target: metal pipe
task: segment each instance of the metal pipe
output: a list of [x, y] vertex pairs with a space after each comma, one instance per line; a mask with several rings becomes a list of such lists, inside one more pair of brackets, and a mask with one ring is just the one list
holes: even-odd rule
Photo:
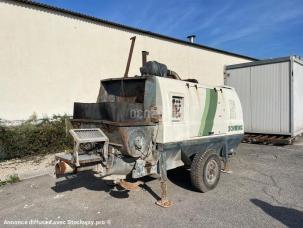
[[150, 53], [146, 51], [142, 51], [142, 68], [144, 66], [147, 61], [147, 57], [149, 54]]
[[168, 70], [167, 72], [168, 76], [169, 76], [175, 79], [180, 80], [181, 80], [180, 76], [175, 72], [171, 70]]
[[134, 46], [136, 38], [136, 36], [132, 37], [129, 39], [132, 40], [130, 49], [127, 63], [125, 72], [124, 77], [124, 78], [128, 77], [129, 69], [132, 57]]
[[188, 40], [190, 43], [194, 43], [195, 39], [196, 36], [194, 35], [191, 35], [187, 36]]

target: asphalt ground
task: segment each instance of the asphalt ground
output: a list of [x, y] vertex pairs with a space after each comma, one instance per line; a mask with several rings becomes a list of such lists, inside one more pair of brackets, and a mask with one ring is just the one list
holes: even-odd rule
[[173, 206], [167, 209], [154, 205], [160, 192], [160, 186], [158, 180], [151, 178], [143, 178], [145, 184], [139, 192], [127, 191], [118, 188], [109, 186], [89, 173], [83, 173], [72, 176], [68, 179], [57, 179], [48, 175], [43, 176], [0, 187], [0, 227], [129, 227], [303, 227], [303, 145], [281, 147], [261, 145], [241, 144], [236, 154], [231, 161], [233, 174], [221, 174], [221, 178], [217, 188], [206, 193], [195, 192], [190, 183], [190, 174], [188, 170], [180, 168], [168, 172], [169, 179], [168, 186], [169, 197], [173, 202]]

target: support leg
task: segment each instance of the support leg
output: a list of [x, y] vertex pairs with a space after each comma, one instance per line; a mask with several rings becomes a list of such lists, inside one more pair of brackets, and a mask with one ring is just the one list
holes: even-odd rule
[[225, 173], [231, 174], [233, 172], [230, 166], [230, 162], [229, 158], [228, 158], [224, 160], [224, 170], [223, 168], [222, 172]]
[[223, 170], [220, 170], [224, 173], [226, 173], [231, 174], [232, 172], [230, 165], [230, 162], [228, 152], [229, 150], [227, 141], [225, 141], [225, 146], [223, 148], [223, 154], [224, 158], [223, 163], [224, 161], [224, 166]]
[[159, 164], [160, 170], [160, 180], [161, 194], [161, 198], [160, 200], [156, 202], [156, 204], [162, 207], [167, 208], [171, 206], [172, 205], [172, 201], [167, 199], [167, 178], [166, 161], [165, 152], [161, 151], [160, 154]]
[[172, 201], [167, 199], [167, 185], [166, 181], [160, 181], [161, 191], [161, 198], [160, 200], [156, 202], [156, 204], [162, 207], [167, 208], [171, 206], [172, 205]]

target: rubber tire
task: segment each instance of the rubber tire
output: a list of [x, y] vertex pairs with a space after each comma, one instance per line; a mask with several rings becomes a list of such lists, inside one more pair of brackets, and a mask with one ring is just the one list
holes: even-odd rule
[[[191, 172], [190, 170], [192, 184], [198, 191], [202, 192], [206, 192], [215, 188], [219, 182], [221, 169], [221, 163], [220, 158], [216, 152], [216, 151], [212, 150], [208, 150], [206, 151], [200, 151], [202, 152], [196, 154], [191, 165]], [[209, 185], [205, 179], [205, 175], [204, 174], [207, 163], [212, 159], [213, 159], [215, 160], [218, 166], [219, 170], [216, 181], [211, 185]]]

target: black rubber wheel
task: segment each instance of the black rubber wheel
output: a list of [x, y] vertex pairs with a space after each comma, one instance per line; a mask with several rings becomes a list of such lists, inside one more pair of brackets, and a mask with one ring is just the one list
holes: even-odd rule
[[206, 192], [215, 188], [217, 185], [219, 181], [220, 177], [221, 166], [221, 162], [219, 157], [215, 150], [207, 150], [196, 154], [191, 165], [191, 181], [193, 185], [198, 191], [202, 192]]

